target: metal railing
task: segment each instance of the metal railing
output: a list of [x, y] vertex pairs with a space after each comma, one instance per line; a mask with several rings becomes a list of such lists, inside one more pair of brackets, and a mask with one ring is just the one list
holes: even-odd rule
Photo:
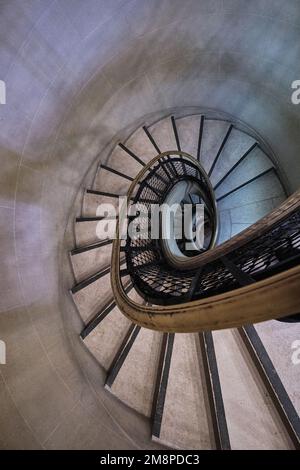
[[[124, 248], [118, 237], [113, 241], [112, 269], [111, 278], [113, 291], [117, 304], [126, 316], [139, 325], [171, 332], [178, 331], [197, 331], [230, 327], [298, 314], [300, 307], [298, 292], [300, 285], [300, 193], [296, 193], [279, 208], [228, 242], [197, 256], [183, 258], [181, 266], [165, 258], [159, 243], [155, 243], [150, 238], [142, 240], [133, 240], [128, 237]], [[193, 177], [202, 184], [207, 204], [211, 211], [214, 225], [214, 237], [209, 249], [214, 246], [217, 229], [216, 204], [208, 177], [193, 157], [182, 152], [169, 151], [159, 155], [145, 166], [132, 183], [127, 194], [128, 201], [148, 203], [161, 202], [169, 183], [162, 181], [157, 175], [163, 177], [163, 169], [168, 167], [174, 181], [178, 178]], [[129, 274], [134, 287], [147, 302], [155, 305], [142, 306], [131, 301], [124, 293], [122, 285], [122, 274]], [[120, 273], [119, 265], [120, 251], [125, 251], [127, 268]], [[274, 296], [284, 292], [280, 302], [274, 307]], [[190, 174], [191, 168], [196, 173]]]

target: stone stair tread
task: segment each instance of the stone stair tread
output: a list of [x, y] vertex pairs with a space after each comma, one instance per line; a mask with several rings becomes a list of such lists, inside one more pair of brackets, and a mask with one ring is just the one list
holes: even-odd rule
[[[255, 325], [255, 328], [273, 364], [275, 369], [287, 392], [298, 414], [300, 415], [300, 392], [299, 388], [300, 380], [300, 365], [293, 362], [293, 355], [300, 346], [300, 323], [285, 323], [273, 320], [261, 323]], [[295, 347], [297, 343], [299, 347]], [[300, 357], [298, 353], [297, 357]]]
[[[137, 162], [137, 161], [118, 145], [116, 145], [109, 157], [108, 161], [105, 163], [109, 166], [120, 172], [125, 172], [129, 176], [135, 176], [142, 168], [141, 164]], [[133, 149], [129, 147], [126, 142], [126, 147], [127, 147], [135, 153]], [[141, 156], [137, 154], [137, 158]]]
[[[85, 192], [83, 202], [83, 206], [82, 215], [85, 217], [93, 217], [103, 215], [107, 209], [106, 205], [111, 205], [115, 208], [117, 212], [119, 202], [118, 198], [103, 195], [95, 194], [89, 192]], [[126, 195], [126, 189], [120, 194], [118, 192], [111, 189], [110, 190], [111, 193], [118, 195]], [[103, 206], [103, 208], [100, 207]]]
[[120, 311], [117, 305], [89, 334], [83, 341], [91, 353], [99, 363], [105, 370], [108, 370], [128, 329], [131, 323]]
[[241, 201], [243, 206], [244, 205], [265, 200], [269, 198], [284, 197], [284, 192], [282, 186], [280, 182], [275, 174], [271, 172], [265, 175], [250, 183], [242, 188], [231, 194], [222, 200], [218, 202], [218, 206], [219, 210], [229, 209], [241, 206]]
[[[126, 141], [126, 146], [132, 151], [146, 163], [148, 163], [152, 159], [157, 156], [157, 153], [142, 127], [139, 127]], [[135, 176], [134, 174], [130, 176]]]
[[112, 244], [107, 244], [107, 245], [90, 250], [80, 253], [71, 255], [70, 257], [76, 282], [80, 282], [94, 274], [109, 263], [110, 263]]
[[138, 412], [148, 417], [151, 416], [153, 396], [155, 389], [157, 371], [160, 353], [161, 344], [163, 333], [141, 328], [117, 376], [109, 390], [122, 401]]
[[200, 162], [203, 166], [206, 172], [208, 172], [216, 156], [224, 138], [228, 129], [229, 125], [228, 121], [205, 119], [204, 124], [202, 140], [200, 158]]
[[109, 233], [114, 233], [113, 229], [115, 226], [115, 222], [109, 221], [110, 224], [114, 224], [111, 228], [112, 231], [108, 233], [105, 230], [107, 222], [103, 221], [97, 221], [91, 220], [93, 221], [77, 222], [75, 224], [75, 234], [76, 244], [78, 248], [82, 247], [99, 242], [108, 238], [110, 239]]
[[[215, 192], [216, 198], [228, 192], [241, 185], [265, 171], [273, 167], [274, 167], [270, 160], [260, 148], [256, 148], [241, 162], [216, 190]], [[224, 158], [222, 156], [221, 160]]]
[[[94, 182], [93, 189], [106, 192], [111, 192], [113, 187], [113, 192], [119, 194], [125, 194], [128, 190], [131, 183], [130, 180], [124, 178], [109, 171], [102, 167], [99, 167]], [[128, 175], [126, 166], [125, 165], [121, 173], [127, 174], [127, 176], [133, 176], [129, 174]], [[114, 166], [106, 165], [114, 169]]]
[[249, 226], [258, 221], [258, 220], [266, 215], [276, 207], [276, 205], [273, 198], [264, 200], [248, 204], [235, 208], [230, 209], [230, 213], [231, 221], [234, 224], [240, 223], [241, 224], [248, 224]]
[[265, 387], [253, 362], [237, 330], [220, 330], [213, 333], [216, 354], [229, 435], [232, 449], [286, 449], [291, 448], [291, 442], [282, 426], [281, 422], [271, 398]]
[[219, 245], [229, 239], [230, 239], [231, 235], [231, 224], [230, 211], [228, 210], [224, 210], [219, 212], [219, 232], [217, 242], [218, 246]]
[[[239, 233], [253, 224], [265, 216], [269, 213], [279, 205], [276, 201], [276, 198], [273, 198], [261, 201], [235, 208], [230, 209], [230, 213], [231, 225], [232, 228], [231, 233], [231, 237]], [[286, 198], [282, 197], [280, 201], [281, 203]]]
[[149, 130], [156, 143], [160, 149], [161, 152], [164, 152], [168, 150], [177, 150], [177, 146], [172, 125], [171, 117], [168, 116], [149, 127]]
[[198, 343], [198, 339], [196, 334], [175, 334], [174, 343], [166, 394], [159, 441], [174, 448], [181, 449], [211, 449], [214, 445], [211, 439], [211, 431], [207, 408], [208, 404], [206, 398], [205, 383], [205, 379], [203, 375], [203, 365], [200, 360], [200, 353]]
[[[255, 139], [250, 136], [244, 132], [240, 131], [239, 129], [233, 128], [227, 141], [224, 147], [213, 172], [211, 176], [211, 181], [214, 186], [230, 169], [231, 169], [244, 154], [248, 151], [255, 142]], [[255, 151], [254, 151], [249, 154], [250, 158]]]
[[73, 299], [76, 305], [82, 319], [86, 323], [108, 302], [112, 294], [111, 289], [110, 276], [110, 272], [102, 277], [96, 280], [87, 286], [72, 294]]
[[[129, 329], [130, 325], [132, 325], [131, 321], [125, 317], [116, 305], [112, 309], [98, 324], [83, 340], [85, 344], [91, 353], [103, 368], [108, 371]], [[139, 296], [135, 290], [131, 288], [130, 292], [134, 294], [130, 297], [134, 300], [139, 301]]]
[[181, 150], [191, 155], [195, 158], [197, 157], [198, 143], [200, 122], [201, 115], [192, 115], [181, 118], [176, 119], [176, 123], [180, 142]]
[[247, 224], [233, 223], [231, 226], [231, 234], [230, 238], [231, 238], [249, 227], [252, 224]]

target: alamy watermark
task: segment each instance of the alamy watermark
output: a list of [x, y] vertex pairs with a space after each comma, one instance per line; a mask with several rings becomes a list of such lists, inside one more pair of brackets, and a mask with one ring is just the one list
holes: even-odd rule
[[0, 80], [0, 104], [6, 104], [6, 85], [4, 81], [2, 80]]
[[300, 80], [294, 80], [291, 85], [291, 88], [296, 91], [294, 91], [291, 96], [291, 100], [294, 105], [299, 105], [300, 103]]
[[295, 350], [292, 355], [291, 359], [293, 364], [295, 365], [299, 365], [300, 363], [300, 340], [294, 340], [290, 348]]
[[0, 364], [4, 365], [5, 363], [6, 365], [6, 345], [4, 341], [2, 340], [0, 340]]
[[205, 223], [204, 204], [184, 204], [184, 207], [180, 204], [175, 203], [171, 205], [167, 204], [133, 204], [128, 208], [127, 197], [119, 197], [119, 209], [112, 204], [99, 204], [96, 215], [102, 218], [98, 223], [96, 229], [96, 234], [99, 239], [116, 239], [116, 222], [119, 217], [119, 229], [118, 238], [123, 240], [129, 238], [133, 240], [144, 240], [149, 238], [153, 240], [162, 239], [168, 240], [173, 239], [185, 240], [185, 250], [189, 250], [202, 249], [204, 244], [204, 229]]

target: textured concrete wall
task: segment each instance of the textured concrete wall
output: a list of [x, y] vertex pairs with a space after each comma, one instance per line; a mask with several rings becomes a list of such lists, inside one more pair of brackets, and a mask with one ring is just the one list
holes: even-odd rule
[[300, 14], [299, 1], [261, 0], [250, 1], [234, 0], [60, 0], [1, 0], [0, 5], [0, 78], [6, 82], [7, 104], [0, 106], [0, 250], [1, 256], [0, 337], [7, 343], [7, 365], [0, 367], [0, 448], [56, 447], [77, 448], [143, 448], [151, 433], [146, 421], [108, 396], [99, 385], [104, 381], [92, 369], [88, 380], [80, 367], [80, 345], [76, 336], [81, 324], [64, 320], [67, 311], [74, 312], [60, 274], [66, 269], [65, 283], [71, 283], [63, 239], [67, 219], [86, 171], [112, 137], [144, 115], [170, 107], [201, 105], [231, 113], [257, 129], [272, 146], [293, 189], [298, 187], [300, 179], [300, 157], [299, 108], [290, 104], [291, 82], [300, 78]]

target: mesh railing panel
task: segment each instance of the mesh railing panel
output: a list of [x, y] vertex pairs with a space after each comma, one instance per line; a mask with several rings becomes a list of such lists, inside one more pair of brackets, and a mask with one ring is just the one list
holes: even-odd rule
[[[166, 194], [174, 184], [182, 179], [191, 179], [200, 184], [211, 209], [213, 204], [205, 179], [197, 167], [190, 161], [180, 157], [173, 158], [163, 157], [148, 174], [140, 184], [133, 201], [140, 213], [139, 218], [140, 233], [145, 235], [146, 239], [127, 237], [125, 250], [126, 254], [127, 270], [131, 277], [134, 286], [146, 300], [155, 304], [173, 304], [206, 297], [229, 291], [240, 287], [240, 283], [224, 264], [220, 258], [202, 267], [201, 271], [181, 271], [170, 266], [164, 257], [159, 240], [152, 240], [150, 232], [151, 227], [150, 204], [162, 204]], [[244, 273], [251, 277], [255, 281], [272, 275], [300, 262], [300, 210], [296, 210], [258, 238], [250, 241], [243, 246], [230, 252], [226, 257]]]

